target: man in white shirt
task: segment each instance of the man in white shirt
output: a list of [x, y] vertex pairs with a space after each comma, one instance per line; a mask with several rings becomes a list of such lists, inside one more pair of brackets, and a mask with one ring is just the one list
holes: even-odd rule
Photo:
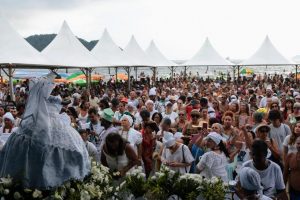
[[154, 102], [151, 100], [147, 100], [145, 104], [147, 110], [150, 114], [150, 119], [152, 119], [152, 115], [157, 112], [158, 112], [158, 111], [154, 109]]
[[271, 198], [286, 199], [288, 199], [287, 194], [285, 189], [285, 185], [283, 180], [283, 176], [280, 168], [277, 164], [271, 161], [266, 158], [268, 153], [268, 146], [265, 141], [259, 140], [255, 140], [252, 145], [251, 150], [252, 157], [253, 159], [248, 161], [243, 164], [243, 167], [249, 167], [255, 170], [259, 175], [261, 179], [261, 184], [263, 188], [263, 194]]
[[88, 115], [90, 122], [88, 129], [90, 130], [90, 142], [97, 146], [99, 145], [99, 138], [100, 134], [104, 129], [103, 125], [102, 127], [99, 119], [98, 110], [95, 108], [90, 108], [88, 112]]
[[93, 158], [95, 161], [99, 162], [99, 154], [95, 145], [92, 143], [88, 141], [88, 134], [87, 130], [83, 129], [81, 129], [80, 128], [79, 133], [81, 137], [85, 143], [89, 156]]
[[285, 137], [291, 134], [291, 131], [289, 126], [283, 123], [281, 123], [282, 116], [279, 110], [271, 110], [269, 113], [269, 120], [271, 121], [270, 130], [271, 128], [269, 137], [273, 139], [277, 142], [279, 149], [282, 154], [283, 150], [283, 144]]
[[166, 117], [170, 119], [173, 126], [174, 124], [175, 126], [176, 121], [178, 117], [178, 115], [175, 111], [174, 113], [172, 109], [173, 104], [170, 101], [166, 103], [166, 108], [165, 112], [162, 113], [163, 118], [167, 118]]
[[267, 107], [267, 100], [268, 98], [272, 98], [273, 91], [272, 90], [269, 86], [266, 90], [266, 96], [261, 99], [259, 106], [260, 108]]

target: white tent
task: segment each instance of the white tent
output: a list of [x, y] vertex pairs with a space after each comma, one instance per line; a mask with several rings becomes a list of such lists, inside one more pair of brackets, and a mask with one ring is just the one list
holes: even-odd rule
[[298, 56], [294, 56], [292, 59], [296, 64], [300, 64], [300, 55], [296, 55]]
[[167, 66], [171, 67], [173, 66], [177, 66], [177, 64], [167, 59], [161, 52], [157, 47], [154, 42], [153, 40], [152, 40], [149, 45], [145, 52], [147, 53], [151, 60], [155, 65], [156, 66]]
[[18, 34], [6, 20], [0, 15], [0, 28], [1, 26], [0, 33], [0, 64], [5, 65], [12, 64], [14, 68], [19, 67], [35, 67], [40, 68], [40, 65], [50, 65], [51, 63], [45, 58], [25, 40], [22, 36]]
[[95, 58], [91, 54], [80, 42], [72, 32], [66, 22], [64, 22], [59, 32], [52, 42], [42, 51], [42, 54], [50, 60], [58, 65], [68, 67], [90, 67], [101, 66], [105, 66], [108, 64], [101, 63]]
[[150, 66], [154, 67], [155, 65], [148, 56], [139, 45], [133, 35], [124, 50], [124, 51], [126, 58], [132, 61], [131, 67], [132, 66], [141, 67]]
[[215, 49], [210, 42], [208, 38], [207, 37], [204, 43], [198, 52], [189, 60], [182, 64], [180, 65], [187, 66], [232, 66], [233, 64], [228, 61], [221, 56]]
[[95, 47], [91, 50], [92, 55], [99, 60], [103, 62], [107, 63], [111, 66], [130, 66], [132, 63], [127, 56], [126, 58], [124, 53], [114, 42], [106, 29], [105, 29], [102, 36], [99, 40]]
[[256, 52], [248, 59], [242, 62], [240, 65], [247, 65], [258, 66], [262, 65], [265, 66], [269, 65], [273, 66], [282, 65], [289, 65], [293, 64], [292, 61], [291, 61], [283, 56], [275, 47], [270, 40], [268, 36], [266, 36], [266, 37], [262, 44]]

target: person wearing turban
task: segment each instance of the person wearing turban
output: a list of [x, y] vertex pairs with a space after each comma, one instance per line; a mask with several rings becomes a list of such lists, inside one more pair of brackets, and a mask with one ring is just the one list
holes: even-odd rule
[[138, 156], [138, 159], [141, 160], [142, 152], [142, 144], [141, 146], [142, 140], [142, 134], [134, 129], [133, 127], [132, 129], [133, 123], [133, 116], [126, 112], [122, 117], [120, 121], [121, 121], [121, 129], [119, 130], [119, 134], [121, 135], [123, 139], [129, 142], [129, 143], [133, 148], [135, 152]]

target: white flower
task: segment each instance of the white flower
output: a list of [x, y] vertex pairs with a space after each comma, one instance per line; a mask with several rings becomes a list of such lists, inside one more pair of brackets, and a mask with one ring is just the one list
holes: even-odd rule
[[220, 180], [216, 177], [212, 177], [211, 179], [211, 183], [214, 184], [215, 184]]
[[82, 192], [81, 190], [80, 196], [80, 200], [90, 200], [90, 196], [88, 192], [84, 190]]
[[9, 176], [6, 178], [2, 178], [0, 179], [0, 183], [2, 183], [4, 187], [8, 187], [12, 186], [12, 178], [10, 178]]
[[4, 191], [4, 195], [8, 195], [10, 191], [8, 190], [10, 189], [5, 189]]
[[5, 197], [1, 197], [1, 199], [0, 200], [5, 200]]
[[32, 195], [34, 197], [32, 198], [37, 198], [42, 197], [42, 192], [36, 189], [35, 189]]
[[71, 183], [69, 181], [65, 183], [66, 188], [70, 188], [71, 187]]
[[19, 192], [15, 192], [14, 195], [14, 199], [18, 199], [22, 198], [21, 194]]
[[70, 188], [70, 192], [71, 194], [75, 193], [75, 189], [74, 188]]
[[31, 193], [32, 191], [32, 190], [27, 188], [23, 190], [25, 191], [23, 192], [27, 193]]

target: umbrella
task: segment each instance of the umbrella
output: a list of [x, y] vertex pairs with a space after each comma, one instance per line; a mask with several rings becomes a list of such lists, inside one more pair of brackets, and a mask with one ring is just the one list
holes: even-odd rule
[[240, 75], [245, 76], [250, 76], [254, 74], [254, 71], [252, 69], [248, 68], [244, 68], [240, 71]]
[[[119, 73], [118, 75], [117, 73], [117, 79], [120, 80], [128, 80], [128, 76], [127, 75], [123, 73]], [[113, 80], [115, 80], [115, 76], [113, 76]]]

